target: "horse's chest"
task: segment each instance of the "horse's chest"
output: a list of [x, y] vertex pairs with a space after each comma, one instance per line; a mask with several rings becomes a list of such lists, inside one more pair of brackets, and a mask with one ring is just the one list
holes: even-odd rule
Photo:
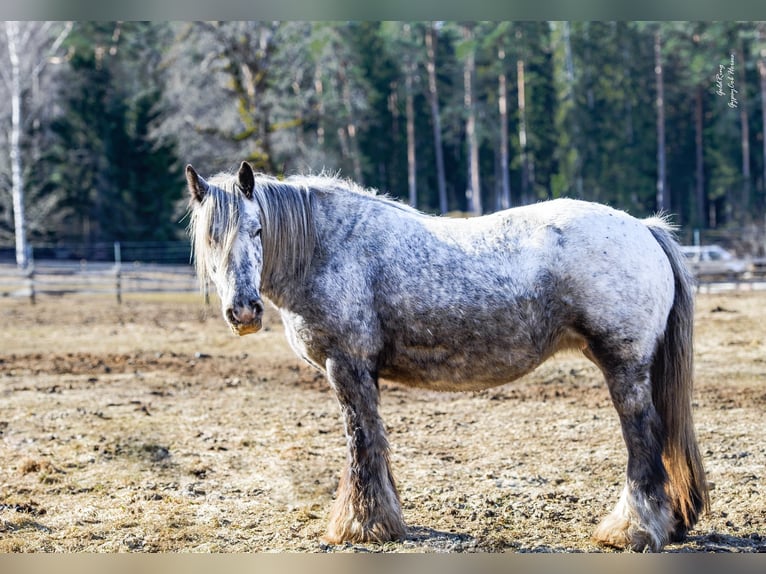
[[328, 353], [327, 337], [323, 335], [321, 331], [309, 327], [302, 318], [283, 314], [283, 322], [285, 329], [285, 334], [289, 344], [295, 353], [305, 361], [319, 369], [324, 371]]

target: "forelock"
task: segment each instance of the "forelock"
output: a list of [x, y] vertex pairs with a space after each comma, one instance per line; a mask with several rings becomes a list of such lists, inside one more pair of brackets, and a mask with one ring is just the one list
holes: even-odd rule
[[199, 280], [204, 282], [211, 275], [214, 264], [221, 258], [225, 261], [229, 259], [239, 228], [243, 197], [229, 180], [223, 180], [219, 175], [209, 180], [209, 189], [202, 203], [192, 210], [190, 222], [190, 233], [192, 241], [192, 253]]

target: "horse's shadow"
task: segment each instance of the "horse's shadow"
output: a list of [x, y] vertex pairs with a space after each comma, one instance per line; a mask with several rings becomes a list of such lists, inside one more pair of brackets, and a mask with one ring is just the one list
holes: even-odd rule
[[475, 546], [477, 542], [476, 538], [466, 533], [442, 531], [433, 528], [422, 526], [413, 526], [409, 525], [407, 529], [407, 534], [403, 540], [403, 543], [415, 543], [419, 545], [431, 546], [446, 549], [444, 550], [453, 549], [460, 552], [465, 545]]
[[[488, 552], [539, 553], [599, 553], [621, 551], [597, 546], [583, 550], [562, 546], [541, 545], [525, 546], [521, 540], [506, 544], [501, 548], [494, 544], [487, 546], [485, 541], [466, 533], [445, 531], [423, 526], [409, 526], [407, 535], [401, 542], [404, 546], [411, 545], [420, 548], [427, 548], [439, 552], [459, 553], [464, 552]], [[766, 536], [738, 536], [725, 533], [711, 532], [705, 534], [688, 535], [683, 542], [668, 545], [662, 551], [668, 553], [766, 553]]]
[[708, 553], [766, 553], [766, 536], [757, 535], [741, 536], [713, 531], [708, 533], [695, 535], [688, 535], [683, 542], [667, 546], [664, 551], [670, 553], [707, 552]]
[[510, 552], [517, 553], [549, 553], [572, 552], [572, 548], [549, 546], [550, 545], [525, 546], [520, 542], [513, 541], [500, 544], [496, 542], [491, 543], [481, 538], [462, 532], [448, 532], [422, 526], [409, 526], [407, 535], [402, 542], [405, 546], [409, 543], [418, 547], [431, 549], [437, 552], [462, 553]]

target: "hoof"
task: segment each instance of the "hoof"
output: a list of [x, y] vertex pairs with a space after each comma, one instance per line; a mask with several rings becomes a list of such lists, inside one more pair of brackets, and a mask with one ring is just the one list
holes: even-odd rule
[[354, 523], [344, 528], [339, 528], [330, 526], [325, 534], [320, 539], [323, 543], [331, 545], [337, 545], [345, 543], [383, 543], [402, 539], [406, 533], [406, 529], [403, 524], [400, 527], [392, 528], [388, 525], [374, 524], [363, 526], [358, 523]]
[[387, 515], [359, 517], [349, 512], [348, 508], [340, 509], [336, 506], [331, 513], [326, 534], [320, 539], [325, 543], [334, 545], [347, 542], [356, 543], [382, 543], [402, 539], [406, 534], [406, 527], [399, 512], [393, 512]]
[[665, 501], [652, 500], [642, 493], [630, 488], [626, 485], [617, 504], [610, 514], [605, 517], [595, 530], [592, 537], [594, 541], [602, 545], [616, 548], [629, 549], [638, 552], [659, 552], [668, 542], [675, 525], [675, 521], [673, 515]]
[[636, 552], [641, 552], [650, 551], [657, 552], [662, 548], [662, 544], [654, 540], [652, 536], [647, 532], [631, 524], [630, 521], [622, 517], [610, 514], [601, 522], [592, 535], [592, 539], [597, 543], [604, 546], [621, 549], [629, 549]]

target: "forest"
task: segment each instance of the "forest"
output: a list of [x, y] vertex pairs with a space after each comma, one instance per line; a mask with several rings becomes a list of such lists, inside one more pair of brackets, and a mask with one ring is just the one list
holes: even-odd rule
[[766, 22], [616, 21], [521, 21], [485, 22], [415, 21], [39, 22], [3, 22], [0, 31], [0, 245], [15, 246], [17, 263], [25, 265], [27, 244], [178, 240], [184, 238], [186, 202], [182, 167], [190, 162], [203, 174], [234, 170], [245, 159], [258, 170], [281, 177], [297, 173], [330, 172], [399, 198], [428, 213], [475, 215], [562, 196], [604, 202], [641, 217], [660, 211], [671, 213], [684, 232], [763, 230], [766, 209]]

